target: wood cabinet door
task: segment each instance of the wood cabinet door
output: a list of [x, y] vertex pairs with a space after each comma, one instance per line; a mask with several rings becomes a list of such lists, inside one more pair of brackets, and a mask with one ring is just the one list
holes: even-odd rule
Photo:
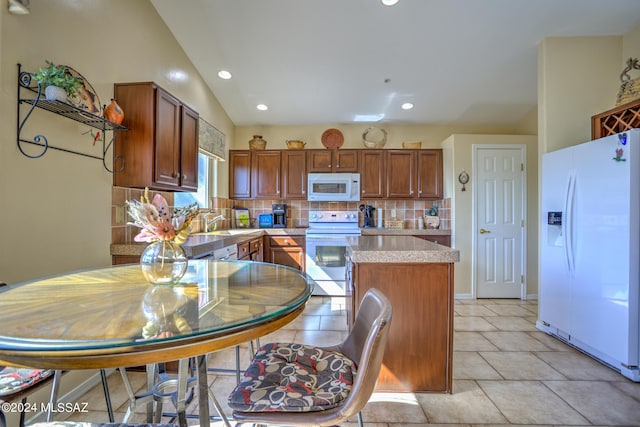
[[417, 152], [413, 150], [386, 150], [386, 197], [392, 199], [410, 199], [414, 198], [416, 194], [417, 166]]
[[291, 246], [293, 247], [269, 246], [269, 259], [272, 263], [291, 267], [299, 270], [304, 271], [304, 249], [300, 247]]
[[333, 151], [328, 149], [314, 149], [310, 150], [306, 150], [307, 154], [307, 168], [309, 173], [326, 172], [332, 172], [333, 162]]
[[418, 198], [423, 199], [429, 199], [438, 200], [443, 198], [443, 157], [441, 149], [427, 149], [418, 151]]
[[445, 246], [451, 247], [451, 241], [450, 236], [446, 235], [416, 235], [413, 237], [415, 237]]
[[156, 90], [155, 142], [154, 165], [154, 180], [156, 184], [167, 186], [178, 187], [180, 183], [180, 123], [181, 113], [180, 102], [174, 97], [159, 87]]
[[233, 199], [249, 199], [251, 196], [251, 151], [247, 150], [241, 151], [229, 151], [229, 197]]
[[361, 199], [382, 198], [385, 196], [385, 186], [386, 182], [385, 175], [384, 150], [361, 150], [359, 159], [361, 179]]
[[335, 172], [358, 172], [358, 150], [335, 150], [334, 158], [335, 166]]
[[355, 265], [355, 290], [358, 307], [368, 288], [376, 288], [386, 295], [394, 308], [393, 319], [390, 326], [388, 340], [383, 359], [383, 364], [376, 387], [376, 391], [409, 392], [450, 392], [452, 383], [453, 313], [453, 264], [441, 263], [406, 263], [402, 264], [382, 263], [368, 263]]
[[251, 260], [258, 262], [264, 262], [264, 249], [263, 236], [254, 240], [250, 244], [251, 256]]
[[154, 118], [155, 88], [152, 83], [140, 84], [133, 84], [114, 84], [114, 97], [126, 113], [123, 123], [129, 130], [122, 132], [114, 132], [113, 163], [114, 167], [113, 182], [114, 186], [143, 188], [146, 184], [150, 187], [153, 183], [154, 139]]
[[307, 181], [306, 158], [306, 154], [304, 150], [291, 150], [282, 152], [282, 199], [307, 199]]
[[181, 117], [181, 170], [180, 185], [182, 189], [190, 191], [197, 191], [198, 183], [198, 166], [199, 116], [197, 112], [183, 105]]
[[280, 199], [280, 188], [281, 182], [280, 178], [281, 168], [281, 152], [276, 150], [254, 150], [252, 154], [251, 163], [251, 197], [255, 199]]

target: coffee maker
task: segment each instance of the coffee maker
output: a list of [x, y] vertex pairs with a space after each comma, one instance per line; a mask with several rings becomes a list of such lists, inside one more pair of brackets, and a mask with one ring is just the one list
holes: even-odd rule
[[374, 215], [373, 213], [375, 209], [376, 208], [370, 205], [360, 205], [359, 208], [363, 213], [364, 219], [364, 225], [363, 223], [364, 228], [371, 228], [375, 227], [374, 222]]
[[286, 204], [272, 204], [273, 224], [273, 228], [286, 228]]

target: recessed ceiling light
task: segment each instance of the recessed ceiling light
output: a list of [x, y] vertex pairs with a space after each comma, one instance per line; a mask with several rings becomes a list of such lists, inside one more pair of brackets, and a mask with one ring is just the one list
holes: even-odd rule
[[259, 110], [262, 111], [264, 111], [268, 110], [268, 106], [264, 104], [259, 104], [255, 107]]
[[218, 76], [222, 79], [223, 79], [227, 80], [232, 78], [232, 76], [230, 72], [226, 70], [222, 70], [218, 72]]
[[386, 6], [392, 6], [398, 3], [399, 0], [381, 0], [382, 4]]
[[405, 110], [409, 110], [413, 108], [415, 104], [408, 102], [401, 104], [401, 108]]

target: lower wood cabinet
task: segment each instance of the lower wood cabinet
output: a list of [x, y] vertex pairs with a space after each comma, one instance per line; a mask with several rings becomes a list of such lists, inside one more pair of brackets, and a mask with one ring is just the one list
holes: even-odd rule
[[415, 235], [414, 237], [429, 241], [445, 246], [451, 247], [451, 237], [448, 235]]
[[393, 307], [393, 316], [382, 368], [375, 391], [408, 392], [452, 392], [453, 316], [453, 263], [355, 263], [350, 262], [347, 271], [347, 306], [349, 329], [351, 329], [359, 304], [369, 288], [376, 288], [386, 295]]
[[260, 262], [264, 261], [264, 250], [263, 237], [259, 237], [250, 241], [244, 242], [237, 245], [238, 253], [238, 260], [247, 260]]
[[305, 236], [267, 236], [265, 246], [265, 261], [277, 264], [288, 266], [305, 272]]

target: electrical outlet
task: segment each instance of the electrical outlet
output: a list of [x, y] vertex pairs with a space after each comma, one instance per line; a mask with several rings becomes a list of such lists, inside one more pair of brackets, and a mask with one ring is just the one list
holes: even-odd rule
[[124, 206], [116, 206], [115, 211], [115, 222], [119, 224], [124, 223], [125, 219], [125, 210]]
[[394, 218], [396, 217], [396, 209], [392, 209], [391, 212], [391, 217]]

